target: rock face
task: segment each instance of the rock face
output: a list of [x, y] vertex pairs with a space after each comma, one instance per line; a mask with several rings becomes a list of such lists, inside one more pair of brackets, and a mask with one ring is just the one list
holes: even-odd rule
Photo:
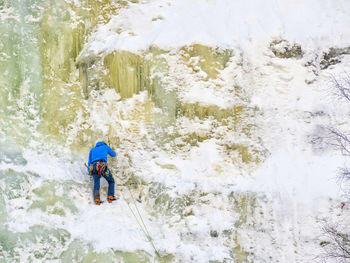
[[347, 48], [330, 48], [328, 52], [323, 53], [323, 56], [321, 61], [320, 64], [321, 69], [326, 69], [330, 66], [340, 63], [343, 55], [350, 55], [350, 47], [345, 47]]
[[295, 43], [293, 44], [285, 40], [275, 40], [270, 44], [270, 48], [275, 56], [279, 58], [292, 58], [301, 59], [303, 56], [303, 52], [300, 45]]

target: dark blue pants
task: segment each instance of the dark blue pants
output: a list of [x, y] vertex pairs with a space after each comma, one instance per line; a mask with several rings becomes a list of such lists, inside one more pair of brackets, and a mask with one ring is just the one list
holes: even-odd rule
[[96, 165], [94, 165], [94, 168], [92, 173], [94, 182], [94, 187], [93, 191], [94, 199], [99, 198], [100, 200], [100, 178], [101, 176], [103, 177], [107, 180], [108, 184], [108, 196], [114, 196], [114, 192], [115, 182], [113, 177], [112, 174], [108, 168], [105, 169], [101, 174], [101, 175], [102, 176], [98, 175], [96, 168]]

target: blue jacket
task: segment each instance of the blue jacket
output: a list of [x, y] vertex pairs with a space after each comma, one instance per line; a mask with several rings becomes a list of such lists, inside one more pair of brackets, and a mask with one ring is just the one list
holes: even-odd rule
[[102, 142], [97, 142], [95, 147], [90, 150], [88, 163], [88, 167], [90, 167], [90, 164], [95, 161], [101, 160], [105, 160], [107, 163], [107, 155], [108, 153], [111, 157], [115, 157], [116, 155], [116, 153], [108, 146]]

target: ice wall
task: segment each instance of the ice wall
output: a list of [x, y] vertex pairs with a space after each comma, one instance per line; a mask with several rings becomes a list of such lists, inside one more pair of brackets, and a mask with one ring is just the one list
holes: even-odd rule
[[[348, 108], [338, 105], [330, 107], [323, 100], [325, 93], [321, 88], [330, 75], [349, 67], [349, 49], [346, 45], [347, 33], [340, 34], [348, 18], [345, 0], [335, 3], [310, 1], [303, 6], [275, 0], [273, 7], [261, 1], [234, 2], [230, 1], [126, 1], [0, 1], [0, 117], [0, 223], [0, 261], [9, 262], [103, 262], [309, 262], [321, 247], [313, 240], [319, 233], [321, 219], [332, 220], [345, 212], [340, 206], [335, 184], [329, 183], [333, 170], [342, 160], [337, 153], [312, 143], [323, 139], [317, 133], [329, 124], [346, 125], [344, 115]], [[84, 165], [90, 147], [100, 139], [106, 140], [118, 153], [117, 158], [109, 163], [116, 178], [119, 200], [110, 206], [97, 207], [92, 204], [90, 186]], [[154, 250], [135, 222], [127, 204], [133, 204], [132, 192], [161, 257], [157, 257]], [[311, 36], [298, 34], [300, 27], [296, 20], [306, 22]], [[312, 7], [316, 7], [324, 27], [318, 28]]]

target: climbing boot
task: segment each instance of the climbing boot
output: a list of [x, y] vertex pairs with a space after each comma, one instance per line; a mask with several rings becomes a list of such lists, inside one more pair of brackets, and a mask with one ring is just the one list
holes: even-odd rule
[[116, 200], [117, 199], [113, 196], [108, 196], [107, 201], [108, 199], [109, 204], [110, 203]]
[[99, 205], [104, 202], [102, 201], [98, 198], [95, 199], [95, 204], [98, 205]]

